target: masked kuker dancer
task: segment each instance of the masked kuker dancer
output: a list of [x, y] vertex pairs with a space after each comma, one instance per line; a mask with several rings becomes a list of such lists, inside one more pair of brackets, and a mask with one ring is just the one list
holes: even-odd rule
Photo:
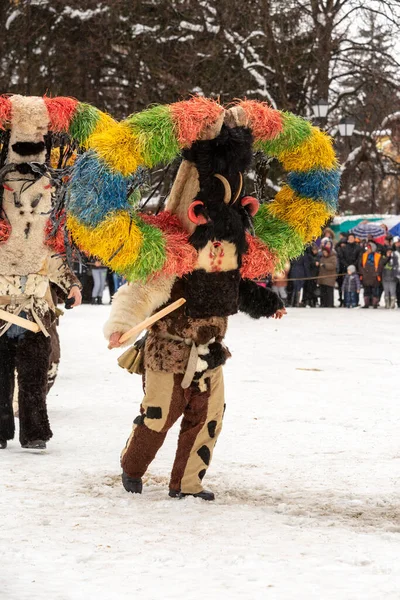
[[[104, 178], [89, 206], [84, 187], [76, 177], [72, 182], [69, 227], [74, 239], [83, 249], [126, 277], [129, 282], [116, 293], [105, 332], [110, 347], [119, 347], [121, 335], [159, 309], [180, 298], [185, 299], [185, 304], [150, 327], [144, 345], [142, 363], [136, 355], [136, 371], [144, 371], [145, 395], [131, 434], [121, 455], [122, 483], [127, 491], [141, 494], [143, 477], [174, 422], [183, 415], [177, 450], [168, 492], [173, 497], [194, 496], [212, 501], [214, 494], [203, 489], [203, 479], [210, 465], [215, 444], [221, 429], [225, 403], [222, 368], [230, 354], [224, 343], [228, 317], [240, 310], [254, 317], [281, 317], [284, 313], [283, 303], [271, 290], [260, 287], [252, 280], [273, 272], [278, 265], [301, 253], [305, 244], [318, 235], [322, 226], [334, 211], [339, 177], [334, 154], [328, 137], [303, 119], [274, 110], [263, 103], [244, 101], [227, 110], [216, 102], [201, 97], [163, 107], [157, 106], [129, 118], [107, 136], [95, 140], [89, 153], [83, 159]], [[150, 167], [172, 160], [181, 150], [183, 158], [165, 210], [155, 217], [137, 213], [127, 192], [133, 184], [140, 164]], [[293, 171], [273, 202], [259, 207], [257, 200], [244, 192], [243, 175], [250, 165], [253, 146], [280, 158], [284, 166]], [[110, 181], [114, 181], [117, 173], [128, 181], [113, 198], [113, 205], [105, 209]], [[126, 163], [127, 138], [131, 135], [132, 162]]]
[[0, 448], [6, 448], [7, 442], [14, 438], [15, 428], [12, 404], [16, 371], [18, 383], [19, 430], [20, 443], [25, 448], [46, 448], [46, 443], [52, 436], [46, 406], [47, 391], [54, 381], [56, 365], [51, 357], [57, 353], [58, 340], [54, 324], [56, 316], [49, 282], [56, 284], [67, 296], [66, 307], [78, 306], [81, 301], [80, 283], [69, 268], [64, 256], [65, 250], [64, 218], [62, 213], [66, 179], [69, 174], [69, 163], [79, 145], [84, 145], [86, 136], [95, 131], [98, 122], [113, 122], [111, 118], [90, 107], [70, 98], [52, 98], [14, 96], [0, 97], [0, 309], [38, 325], [38, 333], [11, 323], [6, 316], [0, 322]]

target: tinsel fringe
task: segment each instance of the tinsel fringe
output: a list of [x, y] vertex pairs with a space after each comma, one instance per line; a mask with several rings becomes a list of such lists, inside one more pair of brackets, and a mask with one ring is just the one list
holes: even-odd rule
[[179, 153], [180, 149], [175, 134], [170, 107], [161, 105], [157, 105], [127, 118], [127, 122], [132, 128], [132, 134], [138, 138], [138, 142], [145, 166], [151, 168], [160, 163], [166, 164], [172, 161]]
[[106, 218], [108, 213], [121, 210], [129, 210], [130, 206], [128, 200], [128, 185], [130, 180], [117, 173], [109, 171], [93, 150], [90, 150], [77, 159], [69, 187], [69, 211], [84, 224], [90, 227], [95, 227]]
[[249, 234], [247, 234], [246, 239], [248, 247], [248, 251], [243, 255], [242, 259], [241, 276], [246, 279], [254, 279], [266, 277], [269, 274], [273, 273], [278, 262], [278, 256], [271, 251], [260, 239]]
[[269, 205], [263, 204], [254, 218], [254, 228], [256, 234], [266, 246], [270, 249], [272, 253], [276, 253], [279, 261], [276, 267], [279, 270], [285, 262], [302, 254], [303, 252], [304, 241], [296, 231], [285, 222], [273, 216], [269, 210]]
[[176, 130], [177, 139], [181, 148], [185, 148], [189, 147], [197, 140], [201, 138], [201, 133], [210, 126], [216, 123], [224, 109], [220, 104], [213, 100], [199, 96], [195, 96], [189, 100], [175, 103], [170, 105], [170, 109]]
[[268, 206], [269, 212], [278, 219], [285, 222], [298, 233], [305, 243], [307, 243], [317, 238], [321, 234], [321, 229], [327, 221], [335, 212], [328, 209], [327, 205], [321, 202], [316, 202], [311, 199], [298, 197], [292, 189], [287, 186], [283, 186], [274, 199]]
[[117, 123], [114, 122], [102, 131], [98, 132], [97, 126], [89, 141], [90, 147], [94, 148], [101, 159], [106, 163], [110, 170], [122, 173], [126, 177], [133, 173], [143, 162], [143, 158], [140, 152], [139, 143], [138, 139], [133, 136], [129, 124], [125, 122]]
[[340, 183], [340, 170], [336, 169], [326, 170], [316, 169], [305, 173], [297, 172], [290, 172], [287, 179], [289, 185], [298, 195], [326, 203], [329, 209], [335, 211], [337, 207], [337, 201]]
[[331, 169], [337, 166], [337, 163], [330, 137], [326, 133], [321, 131], [317, 127], [312, 127], [312, 135], [304, 141], [301, 145], [292, 150], [285, 150], [277, 156], [286, 171], [299, 171], [303, 172], [318, 168]]
[[134, 264], [138, 257], [142, 247], [143, 238], [141, 230], [126, 211], [119, 211], [109, 216], [95, 228], [89, 228], [79, 221], [74, 216], [69, 215], [67, 221], [67, 227], [76, 243], [86, 254], [98, 257], [105, 265], [110, 267], [116, 272], [124, 274], [132, 264]]
[[78, 101], [72, 98], [66, 97], [61, 97], [49, 98], [45, 96], [43, 97], [49, 116], [49, 129], [54, 132], [67, 132], [70, 126], [71, 121], [78, 105]]
[[12, 105], [8, 97], [2, 96], [0, 96], [0, 129], [5, 129], [5, 124], [11, 121], [12, 113]]
[[95, 107], [85, 103], [79, 103], [77, 107], [74, 115], [70, 124], [69, 131], [70, 136], [77, 141], [82, 148], [86, 148], [88, 144], [88, 140], [95, 130], [101, 115], [100, 111]]
[[254, 100], [239, 101], [237, 105], [243, 109], [248, 119], [248, 127], [251, 128], [255, 141], [260, 141], [273, 140], [282, 132], [283, 126], [281, 112], [270, 107], [267, 103]]

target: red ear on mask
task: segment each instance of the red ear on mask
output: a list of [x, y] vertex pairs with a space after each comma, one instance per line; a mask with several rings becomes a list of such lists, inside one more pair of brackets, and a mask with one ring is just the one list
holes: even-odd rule
[[257, 199], [253, 197], [249, 196], [246, 196], [241, 199], [241, 205], [248, 210], [251, 216], [254, 217], [257, 212], [258, 212], [259, 208], [259, 203]]
[[191, 222], [197, 225], [202, 225], [207, 224], [208, 221], [204, 214], [201, 213], [197, 215], [196, 216], [195, 209], [198, 206], [203, 206], [204, 208], [204, 204], [201, 200], [197, 200], [193, 202], [192, 202], [188, 209], [188, 217]]

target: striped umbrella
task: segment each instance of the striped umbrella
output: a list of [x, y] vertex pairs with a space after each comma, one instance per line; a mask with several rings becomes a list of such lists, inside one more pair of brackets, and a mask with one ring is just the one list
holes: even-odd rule
[[370, 235], [374, 239], [386, 234], [386, 230], [382, 227], [374, 223], [366, 222], [368, 223], [360, 223], [348, 232], [354, 234], [358, 238], [363, 239], [367, 239]]

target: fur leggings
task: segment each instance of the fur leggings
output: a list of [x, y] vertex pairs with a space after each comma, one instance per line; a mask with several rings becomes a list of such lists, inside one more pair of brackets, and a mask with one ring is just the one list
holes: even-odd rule
[[141, 415], [135, 419], [131, 435], [121, 456], [122, 469], [131, 477], [138, 478], [142, 477], [163, 443], [168, 431], [179, 417], [183, 416], [175, 459], [170, 480], [170, 489], [187, 493], [197, 493], [203, 491], [202, 480], [210, 464], [214, 447], [221, 429], [224, 410], [224, 392], [222, 366], [209, 372], [209, 377], [205, 378], [205, 390], [201, 392], [195, 383], [187, 389], [181, 389], [183, 375], [146, 370], [145, 395], [141, 407]]
[[10, 338], [4, 335], [0, 338], [0, 440], [5, 441], [13, 439], [15, 431], [15, 425], [12, 405], [15, 381], [15, 369], [17, 369], [19, 390], [18, 394], [20, 431], [20, 441], [21, 445], [38, 440], [48, 441], [52, 436], [48, 418], [46, 402], [49, 359], [51, 348], [50, 338], [46, 338], [42, 333], [35, 334], [28, 331], [23, 335], [17, 338]]

